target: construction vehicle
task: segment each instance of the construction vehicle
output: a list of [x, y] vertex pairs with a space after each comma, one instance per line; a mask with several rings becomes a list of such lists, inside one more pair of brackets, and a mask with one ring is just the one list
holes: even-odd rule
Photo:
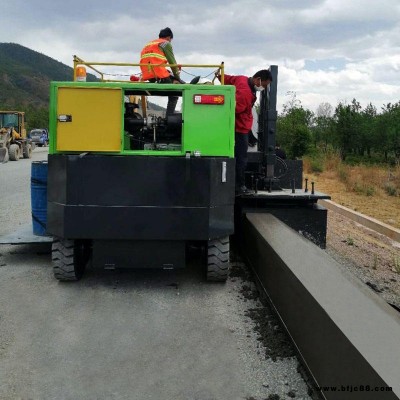
[[48, 133], [47, 129], [40, 128], [42, 129], [32, 129], [29, 133], [28, 135], [32, 142], [32, 146], [34, 144], [35, 146], [40, 147], [44, 146], [45, 148], [48, 144]]
[[9, 160], [14, 161], [18, 161], [21, 157], [26, 158], [32, 158], [32, 145], [31, 141], [27, 136], [25, 126], [25, 113], [18, 111], [0, 111], [0, 162], [6, 162]]
[[[262, 100], [259, 139], [261, 150], [256, 152], [250, 161], [249, 182], [258, 192], [252, 197], [235, 198], [234, 126], [235, 112], [235, 87], [224, 84], [224, 63], [213, 65], [181, 65], [185, 67], [215, 68], [214, 75], [220, 75], [222, 85], [206, 84], [163, 84], [143, 82], [137, 79], [126, 81], [105, 80], [102, 73], [100, 82], [52, 82], [50, 97], [50, 135], [48, 171], [47, 233], [53, 236], [52, 258], [55, 277], [63, 281], [80, 279], [90, 258], [93, 267], [108, 269], [125, 268], [155, 268], [172, 269], [185, 267], [188, 247], [196, 247], [203, 250], [202, 260], [207, 280], [225, 282], [229, 271], [230, 237], [239, 228], [242, 212], [260, 208], [280, 213], [283, 203], [294, 210], [286, 221], [296, 220], [297, 216], [316, 211], [315, 204], [320, 196], [316, 193], [293, 194], [270, 197], [271, 189], [277, 184], [271, 164], [276, 162], [274, 154], [270, 157], [271, 143], [266, 143], [277, 115], [268, 108], [277, 105], [266, 94]], [[147, 100], [164, 102], [171, 95], [180, 97], [181, 112], [163, 116], [157, 115], [147, 108]], [[318, 224], [305, 223], [302, 230], [324, 245], [326, 230], [326, 214], [320, 209]], [[140, 67], [140, 64], [88, 63], [74, 57], [74, 79], [77, 67], [83, 65], [99, 72], [94, 66], [103, 65]], [[276, 97], [277, 68], [273, 67], [275, 86], [270, 92]]]
[[[87, 260], [91, 256], [93, 266], [108, 269], [129, 267], [170, 269], [184, 267], [186, 263], [186, 248], [196, 244], [205, 247], [204, 265], [208, 280], [225, 281], [228, 275], [229, 261], [229, 236], [233, 233], [234, 195], [234, 87], [225, 86], [182, 84], [162, 84], [142, 82], [52, 82], [50, 98], [50, 137], [48, 167], [48, 193], [47, 232], [55, 237], [52, 253], [55, 277], [60, 280], [76, 280], [81, 277]], [[180, 97], [182, 104], [182, 112], [164, 116], [157, 115], [147, 108], [147, 99], [154, 104], [172, 95]]]

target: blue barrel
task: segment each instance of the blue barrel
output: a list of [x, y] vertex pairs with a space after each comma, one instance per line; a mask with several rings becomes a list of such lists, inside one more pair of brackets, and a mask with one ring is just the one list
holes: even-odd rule
[[33, 234], [42, 236], [46, 235], [47, 213], [47, 181], [48, 165], [47, 161], [36, 161], [32, 162], [31, 171], [31, 204], [32, 212]]

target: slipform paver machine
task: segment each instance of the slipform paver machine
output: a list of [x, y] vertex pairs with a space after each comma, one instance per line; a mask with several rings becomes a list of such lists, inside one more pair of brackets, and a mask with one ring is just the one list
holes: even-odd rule
[[[317, 223], [308, 224], [303, 230], [323, 246], [326, 232], [326, 211], [315, 212], [318, 193], [294, 193], [294, 187], [288, 192], [273, 193], [278, 183], [274, 177], [274, 124], [276, 120], [276, 97], [277, 67], [271, 66], [275, 80], [270, 90], [262, 96], [259, 123], [259, 149], [250, 157], [248, 183], [258, 192], [251, 196], [235, 197], [234, 125], [235, 111], [235, 87], [228, 85], [200, 84], [164, 84], [123, 81], [105, 81], [103, 74], [101, 82], [52, 82], [50, 97], [50, 140], [48, 168], [47, 232], [54, 237], [52, 255], [55, 277], [60, 280], [80, 280], [89, 258], [93, 267], [108, 269], [125, 268], [157, 268], [172, 269], [185, 267], [188, 246], [197, 246], [203, 249], [203, 261], [207, 280], [225, 282], [229, 272], [230, 236], [237, 230], [240, 234], [240, 222], [245, 212], [259, 211], [286, 214], [285, 209], [290, 208], [288, 223], [292, 220], [297, 224], [297, 216], [310, 212], [317, 215]], [[170, 95], [180, 97], [182, 110], [171, 115], [162, 115], [150, 109], [148, 102], [154, 98], [166, 100]], [[80, 63], [98, 72], [93, 65], [75, 57], [74, 71]], [[222, 64], [202, 67], [215, 67], [223, 76], [225, 68]]]

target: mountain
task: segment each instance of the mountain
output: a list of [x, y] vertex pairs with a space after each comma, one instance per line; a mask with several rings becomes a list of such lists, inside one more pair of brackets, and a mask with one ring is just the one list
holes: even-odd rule
[[35, 107], [47, 107], [49, 99], [49, 83], [53, 80], [71, 80], [73, 75], [73, 68], [65, 65], [47, 56], [17, 44], [13, 43], [0, 43], [0, 108], [2, 109], [26, 106], [30, 105]]
[[[12, 109], [16, 109], [24, 111], [28, 108], [48, 108], [49, 100], [49, 85], [51, 81], [72, 81], [73, 75], [73, 68], [45, 55], [15, 43], [0, 43], [0, 110]], [[99, 80], [93, 75], [87, 74], [87, 81], [94, 81]], [[153, 110], [166, 110], [162, 107], [150, 103]]]

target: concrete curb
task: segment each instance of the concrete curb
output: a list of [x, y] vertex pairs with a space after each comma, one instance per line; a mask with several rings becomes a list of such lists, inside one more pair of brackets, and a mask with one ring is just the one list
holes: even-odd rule
[[400, 334], [400, 316], [382, 299], [349, 272], [345, 270], [325, 252], [270, 214], [247, 214], [244, 223], [244, 236], [245, 256], [255, 271], [266, 293], [294, 342], [301, 357], [313, 376], [324, 397], [329, 400], [399, 400], [400, 396], [399, 366], [400, 352], [398, 341]]
[[367, 216], [345, 207], [338, 204], [330, 200], [319, 200], [319, 204], [325, 207], [329, 210], [339, 213], [344, 216], [362, 225], [386, 236], [395, 241], [400, 242], [400, 230], [382, 222], [371, 217]]

